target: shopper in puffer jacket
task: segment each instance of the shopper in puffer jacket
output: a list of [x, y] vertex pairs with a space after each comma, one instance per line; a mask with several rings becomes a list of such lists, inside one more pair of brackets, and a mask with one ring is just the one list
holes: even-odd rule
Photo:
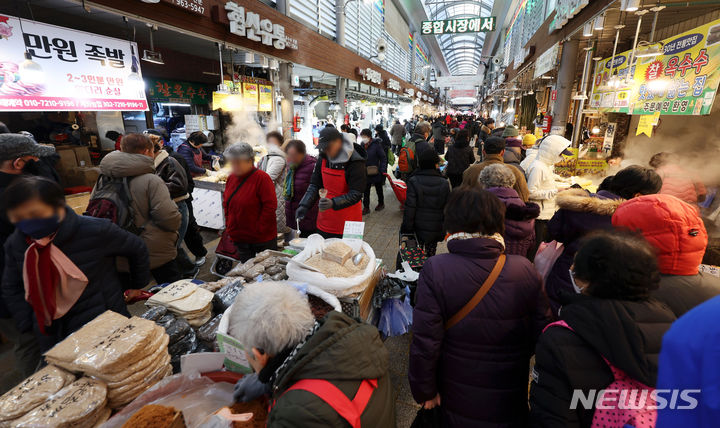
[[558, 194], [555, 200], [558, 210], [548, 223], [548, 235], [550, 240], [554, 240], [563, 244], [563, 251], [554, 264], [546, 280], [546, 291], [554, 314], [556, 314], [561, 304], [560, 295], [564, 293], [574, 293], [569, 272], [581, 240], [587, 233], [597, 230], [612, 229], [612, 223], [611, 218], [617, 208], [624, 200], [609, 191], [603, 190], [593, 195], [582, 189], [569, 189]]
[[475, 157], [473, 149], [469, 145], [469, 134], [467, 130], [459, 130], [456, 136], [453, 144], [449, 146], [445, 158], [447, 162], [446, 174], [448, 177], [453, 188], [460, 186], [463, 180], [463, 173], [469, 166], [475, 162]]
[[586, 397], [592, 392], [598, 393], [609, 386], [614, 380], [611, 370], [603, 358], [634, 380], [655, 388], [662, 337], [676, 318], [668, 307], [650, 297], [651, 290], [658, 287], [659, 275], [657, 261], [652, 247], [641, 237], [626, 232], [604, 231], [587, 236], [576, 255], [573, 268], [574, 282], [582, 294], [567, 296], [559, 316], [571, 329], [554, 325], [547, 328], [538, 341], [532, 378], [530, 399], [532, 427], [587, 428], [591, 426], [595, 408], [584, 408], [581, 399], [575, 410], [571, 409], [572, 398], [576, 390]]
[[436, 152], [429, 150], [422, 152], [418, 160], [419, 168], [407, 183], [407, 195], [401, 228], [401, 233], [410, 234], [414, 233], [427, 254], [431, 256], [435, 254], [437, 243], [443, 240], [444, 236], [443, 226], [445, 205], [450, 194], [450, 185], [438, 170], [440, 159]]
[[525, 257], [535, 241], [534, 221], [540, 210], [536, 203], [524, 203], [513, 188], [515, 181], [515, 176], [509, 166], [501, 164], [493, 164], [484, 168], [480, 174], [479, 183], [489, 192], [495, 195], [505, 206], [505, 231], [503, 235], [507, 254], [519, 255]]
[[702, 220], [695, 207], [670, 195], [658, 194], [637, 197], [620, 205], [611, 219], [615, 227], [627, 228], [642, 233], [658, 253], [659, 269], [662, 274], [659, 288], [652, 293], [653, 297], [669, 306], [678, 317], [701, 303], [720, 294], [720, 279], [708, 273], [698, 272], [708, 241], [708, 236]]
[[[287, 226], [292, 229], [298, 229], [298, 224], [295, 217], [295, 212], [299, 206], [301, 200], [308, 189], [317, 159], [307, 154], [305, 144], [300, 140], [290, 140], [285, 147], [285, 151], [287, 155], [288, 167], [283, 193], [285, 201], [285, 210]], [[317, 204], [316, 203], [299, 223], [300, 234], [303, 238], [308, 236], [316, 231], [316, 223], [318, 212]]]
[[273, 181], [277, 202], [276, 217], [277, 233], [282, 234], [287, 234], [290, 230], [286, 224], [285, 211], [285, 200], [283, 196], [283, 188], [287, 171], [286, 155], [281, 148], [284, 141], [282, 134], [276, 131], [272, 131], [267, 134], [266, 139], [267, 154], [258, 162], [258, 169], [267, 173]]
[[547, 309], [541, 286], [542, 281], [532, 264], [524, 257], [508, 255], [497, 279], [484, 297], [463, 319], [446, 330], [444, 325], [470, 301], [485, 281], [505, 250], [502, 236], [504, 207], [498, 199], [484, 190], [462, 187], [452, 192], [445, 211], [445, 226], [448, 232], [448, 253], [432, 257], [423, 265], [417, 289], [417, 301], [413, 314], [413, 336], [410, 350], [409, 381], [413, 397], [427, 409], [440, 405], [446, 427], [526, 427], [528, 423], [527, 391], [528, 387], [528, 367], [536, 339], [547, 322], [544, 314]]

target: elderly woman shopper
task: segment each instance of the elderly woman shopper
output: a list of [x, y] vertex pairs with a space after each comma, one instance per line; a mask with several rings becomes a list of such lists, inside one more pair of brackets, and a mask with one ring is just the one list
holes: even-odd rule
[[286, 225], [285, 206], [285, 199], [283, 196], [283, 187], [285, 183], [285, 177], [287, 173], [287, 169], [286, 154], [281, 148], [284, 142], [284, 138], [282, 134], [276, 131], [271, 131], [266, 136], [266, 142], [267, 154], [258, 162], [258, 168], [269, 175], [274, 184], [277, 201], [276, 217], [277, 227], [277, 233], [286, 234], [290, 232], [290, 228]]
[[320, 152], [308, 189], [296, 210], [296, 218], [303, 219], [317, 202], [320, 211], [318, 215], [317, 224], [318, 232], [326, 238], [335, 237], [342, 237], [345, 221], [362, 221], [362, 206], [361, 202], [366, 186], [366, 152], [361, 146], [354, 144], [347, 136], [353, 134], [341, 134], [336, 128], [327, 127], [320, 132], [318, 148]]
[[363, 129], [360, 134], [361, 142], [363, 147], [367, 153], [366, 166], [367, 175], [366, 184], [363, 200], [363, 215], [370, 214], [370, 199], [372, 187], [376, 190], [378, 203], [374, 211], [381, 211], [385, 208], [384, 203], [384, 198], [383, 187], [385, 180], [384, 175], [387, 171], [388, 162], [387, 157], [387, 152], [383, 147], [383, 141], [379, 138], [372, 139], [372, 133], [370, 129]]
[[[652, 388], [656, 385], [659, 355], [663, 336], [676, 318], [668, 307], [651, 298], [651, 290], [656, 289], [660, 281], [660, 274], [654, 250], [642, 237], [622, 231], [599, 231], [586, 237], [576, 254], [570, 273], [577, 294], [567, 297], [560, 313], [561, 322], [548, 327], [538, 341], [530, 399], [532, 427], [591, 427], [596, 410], [594, 405], [586, 407], [582, 404], [572, 407], [573, 397], [580, 391], [585, 398], [605, 389], [615, 380], [613, 371], [618, 368], [631, 379]], [[632, 421], [617, 421], [621, 424], [609, 426], [639, 426]], [[607, 403], [613, 403], [611, 396], [607, 396]]]
[[[150, 273], [148, 250], [141, 238], [120, 228], [107, 220], [77, 215], [66, 203], [63, 191], [53, 180], [37, 177], [25, 177], [16, 179], [4, 194], [8, 218], [17, 227], [5, 244], [6, 263], [2, 283], [2, 294], [20, 332], [35, 332], [41, 349], [45, 351], [108, 309], [129, 316], [123, 297], [123, 290], [128, 287], [141, 289], [148, 284]], [[128, 260], [130, 283], [122, 283], [116, 267], [116, 259], [121, 257]]]
[[417, 289], [417, 301], [413, 314], [413, 336], [410, 352], [409, 379], [413, 397], [426, 408], [440, 406], [446, 427], [495, 426], [524, 427], [528, 425], [527, 391], [528, 383], [528, 368], [535, 341], [545, 324], [546, 303], [542, 291], [542, 281], [532, 264], [523, 257], [505, 254], [504, 231], [504, 206], [496, 197], [484, 190], [462, 187], [452, 192], [445, 210], [445, 227], [450, 235], [447, 239], [449, 253], [433, 256], [423, 265]]
[[316, 231], [316, 223], [318, 212], [317, 203], [311, 208], [302, 220], [296, 221], [295, 213], [299, 206], [301, 200], [310, 185], [312, 175], [317, 159], [307, 154], [305, 144], [300, 140], [290, 140], [286, 145], [284, 149], [287, 156], [288, 170], [283, 188], [283, 195], [285, 202], [285, 211], [287, 226], [294, 230], [299, 228], [301, 237], [308, 236]]
[[236, 143], [226, 149], [224, 156], [231, 164], [231, 173], [227, 180], [223, 200], [225, 216], [226, 231], [237, 247], [240, 260], [244, 262], [253, 257], [259, 252], [268, 249], [277, 249], [277, 228], [275, 215], [277, 204], [273, 182], [269, 175], [254, 167], [254, 150], [248, 143]]
[[515, 181], [515, 176], [509, 166], [502, 164], [490, 164], [481, 171], [478, 181], [487, 191], [495, 195], [505, 206], [505, 230], [503, 237], [505, 241], [506, 253], [526, 257], [529, 250], [535, 242], [534, 222], [540, 211], [539, 205], [531, 202], [524, 203], [513, 188]]
[[346, 426], [383, 427], [395, 426], [394, 397], [389, 377], [389, 355], [375, 327], [357, 321], [340, 312], [331, 311], [321, 320], [316, 322], [308, 304], [307, 297], [287, 283], [275, 282], [251, 283], [241, 291], [232, 307], [229, 320], [229, 333], [243, 345], [247, 358], [255, 373], [244, 377], [235, 387], [236, 401], [250, 401], [267, 392], [271, 395], [267, 427], [342, 427]]

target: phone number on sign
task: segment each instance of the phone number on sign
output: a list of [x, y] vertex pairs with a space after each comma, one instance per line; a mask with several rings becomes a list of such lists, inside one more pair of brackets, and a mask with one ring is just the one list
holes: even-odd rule
[[205, 14], [205, 8], [202, 3], [202, 0], [172, 0], [172, 3], [180, 7], [193, 12], [200, 14]]
[[0, 98], [0, 110], [16, 110], [20, 109], [39, 110], [55, 110], [78, 109], [105, 110], [145, 110], [148, 104], [144, 101], [126, 100], [111, 100], [95, 99], [81, 100], [66, 98]]

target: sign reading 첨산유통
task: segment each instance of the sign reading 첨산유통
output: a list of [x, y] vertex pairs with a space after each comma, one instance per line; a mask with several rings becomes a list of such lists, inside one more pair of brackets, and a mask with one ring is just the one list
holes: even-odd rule
[[[621, 73], [620, 79], [611, 79], [609, 58], [599, 62], [594, 77], [590, 106], [604, 111], [623, 112], [633, 114], [648, 114], [699, 115], [710, 114], [720, 79], [720, 19], [669, 38], [662, 40], [663, 55], [637, 58], [637, 62], [631, 68], [626, 64], [631, 52], [624, 52], [616, 56], [616, 64], [615, 69]], [[627, 84], [623, 77], [629, 73], [634, 77]]]
[[422, 21], [421, 30], [421, 35], [434, 35], [464, 33], [487, 32], [495, 31], [497, 18], [493, 16], [489, 17], [477, 17], [442, 20], [430, 20]]
[[[27, 20], [22, 23], [24, 35], [20, 28], [20, 22], [16, 17], [0, 15], [0, 111], [71, 111], [75, 110], [98, 111], [144, 111], [148, 108], [137, 56], [137, 45], [130, 42]], [[26, 50], [37, 67], [33, 70], [23, 71], [22, 65]]]

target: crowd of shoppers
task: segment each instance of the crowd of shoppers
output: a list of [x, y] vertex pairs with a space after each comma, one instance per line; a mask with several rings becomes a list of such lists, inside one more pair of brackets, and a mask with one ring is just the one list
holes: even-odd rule
[[[318, 157], [311, 156], [302, 140], [286, 141], [280, 132], [267, 133], [263, 157], [248, 142], [231, 142], [220, 157], [206, 153], [207, 136], [195, 132], [174, 152], [156, 132], [118, 134], [119, 149], [104, 156], [85, 216], [68, 207], [56, 174], [35, 164], [53, 156], [54, 148], [38, 145], [29, 134], [0, 134], [0, 234], [2, 241], [0, 308], [1, 333], [13, 343], [19, 371], [34, 373], [45, 351], [106, 310], [128, 315], [126, 290], [146, 288], [152, 275], [158, 284], [192, 276], [206, 254], [192, 210], [193, 177], [212, 174], [220, 159], [230, 169], [222, 200], [227, 235], [243, 263], [265, 249], [274, 249], [295, 230], [302, 236], [342, 237], [345, 223], [385, 209], [384, 185], [396, 162], [407, 187], [398, 239], [413, 236], [426, 256], [414, 292], [408, 380], [413, 397], [426, 411], [435, 411], [446, 427], [553, 427], [636, 426], [714, 426], [718, 413], [714, 382], [720, 278], [701, 268], [709, 238], [699, 205], [712, 192], [686, 170], [677, 156], [659, 152], [646, 166], [630, 166], [605, 179], [593, 194], [555, 175], [554, 168], [571, 143], [556, 134], [538, 140], [513, 126], [466, 116], [394, 122], [389, 133], [381, 126], [359, 130], [327, 126], [318, 134]], [[235, 400], [248, 401], [265, 394], [271, 398], [268, 426], [394, 426], [395, 420], [394, 394], [389, 375], [389, 354], [376, 328], [334, 311], [317, 322], [303, 294], [287, 283], [265, 282], [246, 285], [229, 314], [229, 333], [240, 341], [255, 373], [244, 377], [235, 387]], [[576, 400], [606, 390], [620, 403], [633, 388], [646, 391], [682, 388], [700, 390], [697, 407], [686, 413], [635, 403], [630, 412], [614, 413], [594, 400]], [[561, 242], [544, 278], [532, 263], [542, 242]], [[180, 243], [185, 242], [196, 261], [186, 256]], [[447, 253], [436, 254], [441, 241], [447, 242]], [[371, 207], [372, 188], [377, 196], [377, 206]]]

